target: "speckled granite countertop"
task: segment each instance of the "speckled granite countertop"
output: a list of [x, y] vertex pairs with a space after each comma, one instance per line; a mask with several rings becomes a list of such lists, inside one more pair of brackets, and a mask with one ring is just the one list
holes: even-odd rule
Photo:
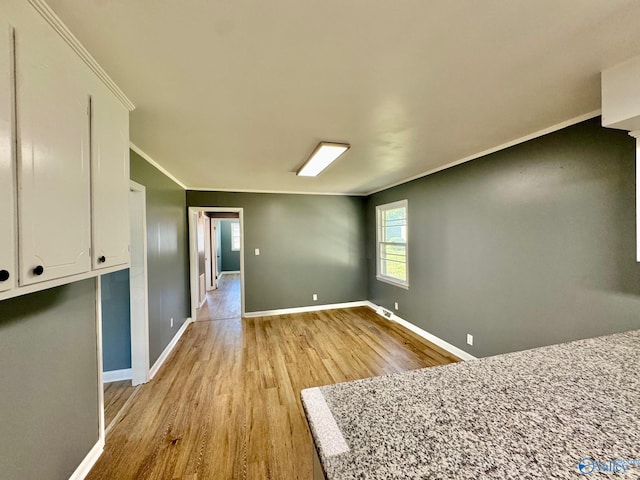
[[630, 478], [640, 478], [640, 334], [639, 330], [438, 367], [303, 390], [302, 397], [308, 421], [327, 480], [350, 479], [529, 479], [583, 478], [592, 471], [595, 478], [615, 478], [624, 473]]

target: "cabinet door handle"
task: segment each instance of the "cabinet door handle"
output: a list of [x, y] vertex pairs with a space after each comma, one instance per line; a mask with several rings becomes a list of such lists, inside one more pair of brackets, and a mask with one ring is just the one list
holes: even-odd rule
[[2, 282], [6, 281], [10, 278], [10, 274], [9, 271], [5, 270], [0, 270], [0, 282]]
[[100, 256], [98, 259], [98, 263], [105, 263], [106, 261], [106, 257], [104, 256]]
[[44, 267], [40, 265], [38, 265], [33, 269], [33, 273], [35, 276], [39, 276], [43, 274], [44, 272]]

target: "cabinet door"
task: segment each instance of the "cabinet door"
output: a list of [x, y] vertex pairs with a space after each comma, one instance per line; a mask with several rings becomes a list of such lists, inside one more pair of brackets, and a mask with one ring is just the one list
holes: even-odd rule
[[92, 184], [93, 268], [97, 269], [129, 263], [129, 183], [129, 133], [128, 110], [107, 89], [98, 89], [92, 97], [92, 151], [91, 170]]
[[1, 21], [0, 26], [0, 291], [5, 291], [14, 287], [17, 276], [16, 268], [15, 235], [15, 195], [12, 120], [13, 105], [12, 98], [12, 83], [11, 74], [12, 70], [10, 30], [7, 24]]
[[25, 26], [15, 31], [16, 88], [18, 151], [18, 219], [20, 284], [25, 285], [90, 271], [90, 175], [89, 114], [88, 71], [80, 59], [52, 29], [41, 22], [33, 27]]

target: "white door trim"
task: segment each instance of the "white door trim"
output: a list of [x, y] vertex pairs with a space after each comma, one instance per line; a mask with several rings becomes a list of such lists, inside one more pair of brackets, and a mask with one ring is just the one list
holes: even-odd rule
[[130, 180], [130, 194], [131, 260], [130, 271], [131, 349], [132, 385], [138, 385], [146, 382], [150, 379], [149, 340], [148, 297], [147, 250], [146, 201], [146, 188], [142, 185]]
[[102, 306], [101, 283], [101, 276], [97, 276], [95, 279], [96, 299], [96, 330], [97, 352], [98, 386], [99, 420], [99, 434], [98, 443], [104, 445], [105, 439], [104, 397], [103, 376], [103, 350], [102, 327]]
[[197, 319], [198, 297], [198, 272], [197, 263], [198, 259], [197, 240], [197, 214], [200, 212], [231, 212], [239, 214], [239, 218], [241, 239], [240, 260], [241, 294], [241, 316], [245, 317], [245, 291], [244, 268], [244, 261], [245, 243], [243, 213], [243, 208], [237, 207], [188, 207], [189, 235], [190, 282], [191, 292], [191, 318]]

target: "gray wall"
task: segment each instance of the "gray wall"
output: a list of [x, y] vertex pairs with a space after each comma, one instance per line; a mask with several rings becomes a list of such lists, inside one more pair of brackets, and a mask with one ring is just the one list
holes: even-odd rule
[[101, 276], [102, 320], [103, 366], [104, 372], [131, 368], [131, 342], [130, 319], [130, 299], [129, 268]]
[[[634, 166], [634, 141], [626, 133], [601, 128], [597, 118], [491, 155], [376, 194], [368, 198], [369, 299], [392, 310], [394, 300], [399, 302], [399, 316], [476, 356], [490, 355], [640, 327], [640, 268], [636, 262]], [[375, 205], [407, 198], [409, 203], [410, 289], [406, 290], [377, 281], [375, 277]], [[475, 345], [471, 347], [466, 344], [466, 333], [474, 334]]]
[[95, 281], [91, 279], [0, 302], [0, 420], [0, 436], [3, 440], [0, 456], [0, 478], [27, 480], [64, 480], [70, 476], [98, 440], [98, 399], [95, 300]]
[[[185, 193], [183, 189], [137, 154], [131, 150], [131, 179], [146, 187], [147, 238], [149, 311], [149, 335], [150, 361], [152, 365], [158, 358], [190, 314], [188, 253]], [[175, 325], [170, 328], [170, 320], [173, 316]]]
[[[225, 207], [244, 207], [245, 288], [247, 312], [354, 301], [366, 299], [366, 275], [364, 210], [365, 202], [362, 197], [242, 193], [221, 192], [187, 191], [187, 202], [189, 206]], [[318, 293], [318, 302], [313, 302], [312, 293]], [[260, 256], [254, 256], [254, 248], [260, 248]]]
[[231, 223], [239, 223], [237, 221], [224, 220], [220, 222], [221, 248], [221, 257], [222, 271], [240, 271], [240, 251], [232, 251], [232, 232]]

